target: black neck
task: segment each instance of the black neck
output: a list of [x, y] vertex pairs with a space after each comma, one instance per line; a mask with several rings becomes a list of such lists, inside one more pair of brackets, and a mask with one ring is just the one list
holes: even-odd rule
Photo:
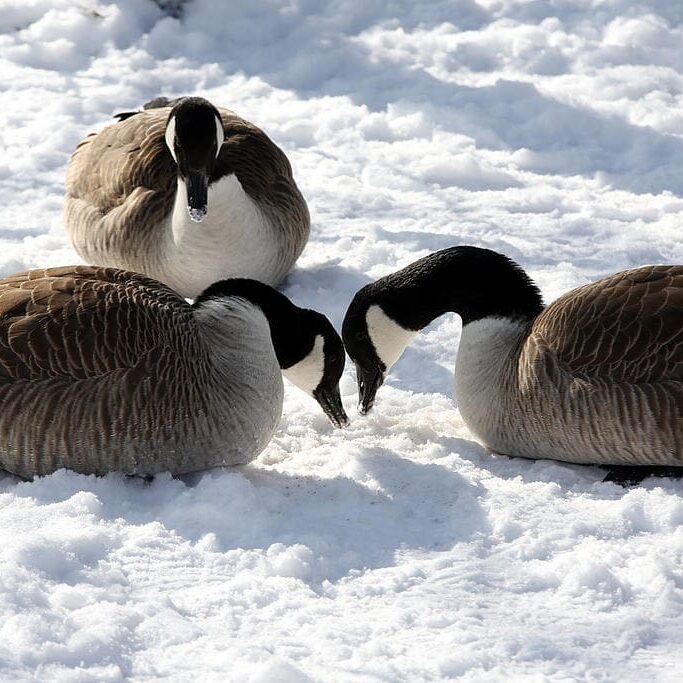
[[196, 309], [209, 300], [218, 300], [228, 297], [241, 298], [259, 307], [269, 323], [271, 338], [278, 362], [282, 370], [290, 367], [301, 358], [302, 331], [302, 310], [296, 306], [285, 296], [266, 284], [251, 279], [230, 279], [214, 283], [197, 297], [193, 305]]
[[532, 321], [543, 310], [543, 302], [538, 289], [522, 268], [506, 257], [491, 250], [462, 245], [436, 252], [370, 285], [359, 293], [369, 297], [372, 302], [379, 304], [386, 314], [406, 329], [419, 330], [444, 313], [453, 312], [461, 316], [464, 325], [486, 317], [502, 317], [525, 321]]

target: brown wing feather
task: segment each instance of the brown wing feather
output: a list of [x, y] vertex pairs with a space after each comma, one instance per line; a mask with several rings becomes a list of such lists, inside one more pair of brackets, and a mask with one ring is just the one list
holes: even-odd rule
[[293, 178], [291, 165], [283, 151], [259, 128], [226, 109], [219, 107], [225, 134], [225, 139], [213, 172], [213, 179], [234, 173], [245, 191], [250, 196], [265, 210], [271, 209], [272, 217], [286, 215], [293, 225], [307, 226], [309, 221], [307, 206]]
[[545, 309], [532, 326], [531, 334], [573, 374], [629, 382], [648, 382], [664, 380], [683, 380], [683, 266], [650, 266], [623, 272], [577, 289], [561, 297]]
[[270, 193], [268, 188], [279, 181], [292, 180], [291, 165], [285, 155], [260, 128], [246, 121], [229, 110], [219, 108], [225, 134], [225, 139], [214, 170], [214, 177], [235, 173], [246, 192], [256, 199]]
[[[155, 109], [137, 114], [107, 127], [98, 133], [91, 134], [79, 144], [72, 157], [67, 168], [66, 187], [67, 195], [77, 199], [83, 199], [94, 206], [104, 215], [113, 209], [123, 205], [133, 192], [147, 193], [142, 204], [166, 204], [171, 210], [175, 191], [176, 166], [164, 140], [165, 125], [169, 109]], [[146, 205], [141, 210], [150, 210]]]
[[108, 268], [75, 266], [28, 271], [0, 280], [0, 375], [5, 381], [24, 379], [30, 380], [63, 377], [79, 379], [101, 375], [114, 370], [132, 367], [146, 355], [166, 346], [186, 351], [194, 331], [191, 307], [171, 289], [152, 279], [131, 272]]
[[[69, 196], [92, 203], [103, 215], [122, 205], [136, 192], [134, 204], [140, 212], [149, 212], [160, 203], [171, 210], [176, 187], [177, 168], [165, 143], [164, 134], [170, 107], [161, 107], [143, 111], [107, 127], [98, 133], [92, 134], [79, 144], [71, 159], [67, 170], [66, 189]], [[223, 122], [225, 140], [213, 171], [213, 179], [232, 173], [236, 174], [245, 191], [257, 201], [269, 201], [278, 209], [285, 207], [291, 211], [292, 194], [300, 198], [298, 211], [308, 220], [306, 205], [293, 179], [291, 166], [286, 156], [261, 129], [224, 108], [218, 108]]]

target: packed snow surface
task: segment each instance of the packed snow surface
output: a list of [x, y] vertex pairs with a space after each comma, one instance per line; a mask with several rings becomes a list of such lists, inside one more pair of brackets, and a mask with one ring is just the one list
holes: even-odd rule
[[[452, 402], [452, 374], [460, 327], [459, 319], [446, 315], [423, 332], [394, 367], [370, 417], [355, 414], [355, 380], [348, 366], [341, 389], [353, 421], [349, 430], [334, 430], [314, 401], [288, 385], [283, 421], [272, 443], [253, 465], [176, 480], [163, 475], [148, 483], [114, 474], [100, 479], [62, 471], [30, 483], [0, 477], [0, 679], [70, 681], [152, 679], [267, 682], [489, 680], [680, 680], [683, 670], [683, 483], [661, 478], [627, 490], [604, 482], [599, 468], [510, 459], [488, 453], [471, 437]], [[656, 262], [683, 262], [683, 5], [676, 0], [445, 0], [439, 1], [193, 0], [180, 20], [166, 15], [150, 0], [0, 0], [0, 273], [79, 262], [65, 237], [60, 213], [66, 160], [83, 136], [158, 95], [201, 94], [261, 125], [287, 151], [313, 217], [312, 239], [283, 290], [298, 303], [326, 312], [338, 326], [354, 292], [365, 283], [442, 247], [472, 243], [505, 252], [528, 269], [550, 301], [566, 290], [625, 268]]]

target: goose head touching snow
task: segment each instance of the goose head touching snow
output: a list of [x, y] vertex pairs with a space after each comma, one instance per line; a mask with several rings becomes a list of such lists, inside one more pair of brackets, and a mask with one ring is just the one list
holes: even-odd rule
[[308, 241], [310, 226], [309, 210], [296, 184], [286, 155], [261, 129], [232, 112], [197, 96], [170, 101], [160, 97], [146, 105], [143, 111], [118, 114], [119, 121], [86, 138], [76, 148], [67, 169], [64, 223], [74, 247], [84, 261], [144, 273], [169, 285], [183, 296], [194, 298], [213, 282], [230, 277], [252, 278], [274, 286], [280, 283], [291, 269]]
[[317, 401], [325, 414], [336, 427], [346, 427], [349, 421], [342, 404], [339, 388], [339, 382], [345, 367], [345, 351], [341, 338], [326, 316], [314, 310], [301, 308], [295, 305], [284, 295], [270, 287], [254, 280], [232, 279], [216, 283], [203, 292], [193, 306], [201, 320], [204, 311], [217, 316], [216, 323], [219, 329], [225, 326], [233, 310], [233, 300], [241, 298], [258, 307], [267, 319], [273, 349], [283, 376]]
[[341, 330], [347, 351], [356, 365], [361, 413], [370, 411], [386, 374], [416, 334], [438, 316], [451, 311], [462, 317], [462, 328], [455, 369], [455, 397], [460, 413], [471, 431], [494, 451], [509, 455], [615, 465], [683, 465], [683, 266], [650, 266], [622, 272], [569, 292], [545, 308], [538, 289], [526, 273], [507, 257], [486, 249], [464, 246], [438, 251], [359, 290], [350, 305]]
[[0, 467], [26, 479], [66, 468], [91, 475], [115, 471], [148, 476], [164, 470], [176, 474], [250, 462], [267, 446], [279, 422], [283, 403], [283, 375], [316, 399], [335, 427], [348, 423], [337, 387], [346, 359], [341, 339], [324, 315], [295, 306], [286, 296], [259, 282], [238, 278], [213, 284], [192, 305], [163, 284], [139, 274], [103, 267], [76, 266], [30, 271], [0, 280]]
[[543, 306], [539, 291], [521, 269], [504, 256], [488, 250], [471, 247], [456, 247], [435, 253], [362, 288], [354, 297], [344, 319], [342, 333], [346, 349], [356, 366], [361, 413], [367, 413], [372, 408], [377, 391], [384, 381], [386, 374], [421, 329], [447, 311], [461, 315], [463, 325], [486, 319], [510, 320], [511, 327], [531, 319], [541, 311]]

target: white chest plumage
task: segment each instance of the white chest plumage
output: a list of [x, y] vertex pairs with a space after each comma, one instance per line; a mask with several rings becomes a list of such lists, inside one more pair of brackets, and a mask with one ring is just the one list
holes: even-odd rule
[[208, 187], [208, 213], [201, 223], [193, 221], [187, 211], [187, 191], [184, 181], [179, 179], [174, 207], [169, 219], [170, 223], [167, 233], [165, 281], [183, 296], [194, 297], [214, 282], [229, 277], [246, 277], [272, 283], [281, 277], [279, 270], [279, 256], [281, 249], [276, 233], [263, 213], [243, 189], [236, 176], [231, 175], [223, 177]]
[[491, 442], [497, 430], [506, 386], [504, 375], [511, 354], [526, 331], [526, 325], [506, 318], [485, 318], [463, 326], [455, 367], [455, 397], [459, 410], [469, 429], [486, 442]]

